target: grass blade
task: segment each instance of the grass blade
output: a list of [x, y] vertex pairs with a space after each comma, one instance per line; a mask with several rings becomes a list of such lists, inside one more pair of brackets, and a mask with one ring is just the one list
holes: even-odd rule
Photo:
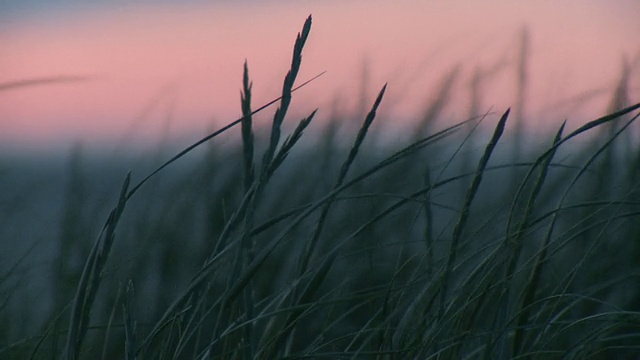
[[96, 295], [100, 284], [105, 264], [115, 237], [115, 231], [126, 204], [127, 200], [127, 192], [130, 181], [130, 173], [128, 173], [124, 181], [117, 206], [113, 209], [90, 253], [81, 276], [73, 304], [67, 340], [63, 358], [69, 360], [77, 359], [79, 355], [82, 343], [89, 323], [91, 310]]
[[442, 282], [440, 301], [440, 307], [438, 319], [442, 321], [444, 314], [448, 293], [449, 282], [457, 256], [458, 246], [469, 215], [471, 205], [481, 182], [484, 171], [491, 155], [503, 133], [510, 110], [509, 108], [502, 116], [497, 125], [493, 135], [486, 147], [484, 152], [480, 160], [473, 179], [466, 196], [461, 213], [454, 228], [445, 270]]

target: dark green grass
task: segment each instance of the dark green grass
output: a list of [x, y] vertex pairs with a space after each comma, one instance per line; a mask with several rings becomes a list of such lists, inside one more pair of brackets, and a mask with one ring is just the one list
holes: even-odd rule
[[[376, 126], [378, 110], [384, 107], [386, 85], [381, 87], [357, 134], [337, 136], [337, 130], [314, 125], [315, 109], [299, 121], [287, 138], [287, 115], [311, 22], [309, 17], [296, 41], [292, 63], [268, 134], [255, 130], [253, 114], [268, 108], [252, 109], [249, 70], [245, 63], [240, 107], [244, 116], [190, 146], [149, 171], [112, 167], [106, 188], [88, 173], [81, 149], [76, 150], [69, 163], [69, 180], [56, 221], [42, 223], [42, 239], [4, 256], [0, 282], [0, 358], [210, 359], [217, 358], [442, 358], [631, 358], [640, 351], [640, 288], [636, 287], [640, 273], [640, 194], [638, 184], [638, 148], [631, 142], [620, 142], [634, 127], [640, 105], [611, 108], [611, 113], [570, 132], [563, 127], [531, 148], [523, 149], [509, 128], [510, 110], [436, 129], [432, 121], [440, 115], [449, 89], [436, 99], [409, 143], [380, 146], [367, 137]], [[36, 198], [27, 183], [25, 191], [5, 196], [10, 202], [2, 210], [7, 220], [24, 215], [23, 227], [38, 222], [25, 211]], [[1, 240], [10, 242], [18, 232], [5, 227]], [[300, 144], [309, 136], [319, 137], [314, 146]], [[239, 139], [227, 146], [218, 141], [221, 137]], [[12, 167], [0, 179], [9, 184]], [[488, 137], [481, 130], [493, 128]]]

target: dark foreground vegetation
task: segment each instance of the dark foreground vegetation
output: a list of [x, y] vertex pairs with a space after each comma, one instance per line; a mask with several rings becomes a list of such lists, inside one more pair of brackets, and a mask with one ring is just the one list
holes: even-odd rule
[[[300, 121], [292, 132], [281, 135], [311, 22], [309, 17], [295, 43], [293, 59], [268, 134], [252, 130], [251, 84], [245, 67], [242, 97], [243, 118], [184, 150], [155, 171], [135, 167], [128, 175], [122, 165], [101, 163], [100, 176], [93, 176], [80, 150], [72, 155], [56, 223], [48, 223], [29, 205], [48, 206], [33, 199], [39, 186], [51, 185], [52, 179], [15, 179], [10, 165], [0, 168], [2, 215], [7, 223], [44, 228], [42, 239], [21, 239], [19, 229], [0, 228], [3, 253], [0, 282], [0, 359], [69, 359], [372, 358], [469, 359], [633, 358], [640, 353], [640, 149], [630, 138], [640, 105], [620, 104], [625, 91], [616, 93], [611, 113], [570, 132], [561, 125], [556, 133], [522, 150], [520, 133], [504, 131], [514, 115], [508, 110], [439, 129], [431, 126], [438, 103], [406, 145], [377, 146], [371, 137], [378, 107], [385, 106], [383, 86], [356, 134], [339, 136], [337, 121], [310, 135], [315, 111]], [[207, 154], [197, 160], [186, 155], [198, 147]], [[216, 142], [222, 136], [242, 138], [227, 145]]]

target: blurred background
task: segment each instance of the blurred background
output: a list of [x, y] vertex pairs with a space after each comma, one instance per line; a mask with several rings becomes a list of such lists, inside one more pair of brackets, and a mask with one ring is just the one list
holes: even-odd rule
[[[254, 108], [278, 96], [291, 59], [293, 40], [309, 13], [314, 20], [298, 83], [327, 70], [326, 74], [295, 95], [291, 114], [302, 116], [319, 107], [318, 122], [339, 113], [343, 118], [359, 117], [385, 82], [390, 84], [382, 112], [393, 119], [394, 127], [419, 119], [444, 86], [451, 86], [442, 123], [453, 123], [492, 110], [498, 113], [524, 99], [522, 114], [529, 131], [554, 128], [567, 117], [571, 127], [604, 114], [623, 71], [628, 80], [630, 98], [640, 98], [640, 22], [640, 2], [634, 0], [598, 1], [594, 0], [517, 2], [500, 0], [478, 2], [456, 1], [280, 1], [183, 1], [153, 0], [100, 2], [96, 1], [0, 1], [0, 148], [10, 152], [65, 153], [78, 141], [90, 148], [145, 147], [162, 139], [183, 147], [211, 130], [240, 117], [239, 92], [245, 58], [254, 84]], [[267, 124], [269, 115], [256, 120]]]

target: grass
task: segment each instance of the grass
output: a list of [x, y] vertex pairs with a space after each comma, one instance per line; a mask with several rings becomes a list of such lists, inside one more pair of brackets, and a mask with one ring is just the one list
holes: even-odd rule
[[[443, 110], [457, 70], [446, 78], [441, 93], [428, 109], [415, 137], [406, 145], [378, 145], [369, 140], [380, 109], [385, 106], [384, 84], [349, 146], [343, 147], [331, 123], [313, 147], [300, 144], [314, 124], [315, 110], [300, 121], [283, 141], [288, 108], [298, 87], [294, 87], [312, 20], [309, 16], [295, 42], [291, 67], [285, 78], [280, 98], [253, 111], [248, 63], [244, 68], [241, 97], [242, 117], [184, 149], [137, 181], [142, 171], [125, 172], [117, 164], [110, 172], [120, 174], [120, 186], [107, 191], [89, 175], [81, 149], [76, 149], [69, 163], [69, 181], [59, 223], [46, 229], [42, 240], [14, 255], [3, 256], [0, 313], [0, 358], [70, 359], [223, 358], [444, 358], [631, 358], [640, 352], [640, 291], [636, 285], [640, 276], [638, 150], [633, 142], [623, 141], [639, 115], [640, 104], [629, 106], [625, 98], [629, 67], [616, 92], [610, 113], [568, 133], [563, 123], [554, 135], [528, 150], [508, 137], [522, 138], [505, 130], [511, 121], [510, 109], [505, 111], [486, 140], [476, 117], [436, 131], [432, 124]], [[268, 135], [255, 130], [253, 115], [278, 102]], [[32, 201], [28, 192], [16, 194], [2, 211], [10, 220]], [[52, 272], [50, 285], [35, 296], [26, 281]], [[47, 240], [55, 249], [43, 265], [35, 253]], [[526, 79], [522, 74], [516, 114], [523, 114]], [[230, 131], [239, 124], [239, 141], [225, 145], [216, 141], [223, 137], [238, 138]], [[186, 156], [198, 148], [207, 152], [202, 159]], [[523, 31], [522, 58], [527, 57], [526, 35]], [[0, 178], [8, 183], [11, 166]], [[486, 114], [479, 121], [490, 122], [492, 117]], [[89, 247], [91, 234], [99, 234]], [[13, 233], [3, 229], [5, 240]]]

